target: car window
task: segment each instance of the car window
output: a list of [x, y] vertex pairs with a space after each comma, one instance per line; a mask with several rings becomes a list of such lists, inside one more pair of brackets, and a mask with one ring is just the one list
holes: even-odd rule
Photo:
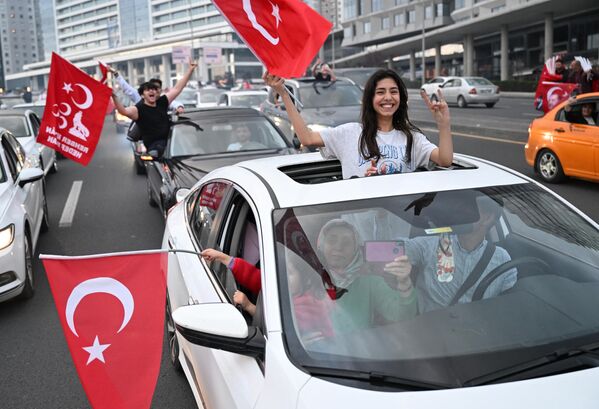
[[[507, 368], [522, 368], [522, 364], [564, 348], [568, 350], [597, 339], [599, 328], [595, 305], [599, 294], [599, 231], [595, 225], [564, 204], [550, 192], [532, 183], [398, 196], [273, 210], [276, 259], [283, 331], [292, 361], [306, 369], [316, 366], [334, 370], [373, 371], [401, 379], [459, 387], [468, 380]], [[415, 288], [410, 301], [398, 293], [398, 283], [388, 272], [386, 264], [403, 252], [409, 262]], [[490, 242], [494, 243], [493, 254], [481, 278], [456, 304], [450, 303], [453, 295], [473, 270], [478, 261]]]
[[16, 180], [21, 169], [21, 166], [17, 158], [17, 155], [13, 148], [10, 144], [7, 139], [7, 133], [2, 138], [2, 146], [5, 155], [8, 168], [14, 182]]
[[32, 125], [33, 131], [33, 135], [37, 136], [39, 132], [40, 124], [36, 115], [34, 114], [29, 114], [30, 121]]
[[476, 77], [472, 78], [466, 78], [465, 80], [468, 84], [473, 85], [493, 85], [491, 81], [487, 80], [486, 78], [480, 77]]
[[229, 184], [222, 182], [212, 182], [202, 187], [193, 207], [191, 212], [190, 223], [191, 229], [194, 236], [201, 249], [205, 249], [210, 238], [217, 214], [221, 205], [222, 201], [229, 189]]
[[30, 131], [28, 126], [24, 115], [16, 115], [14, 116], [0, 116], [0, 126], [6, 129], [12, 133], [16, 137], [29, 137], [33, 136]]
[[451, 80], [447, 81], [443, 87], [446, 88], [455, 86], [455, 80]]
[[338, 81], [333, 83], [321, 82], [313, 82], [311, 85], [303, 87], [299, 90], [299, 96], [304, 108], [317, 108], [343, 106], [358, 106], [361, 104], [362, 90], [353, 84], [343, 83]]
[[[588, 98], [578, 99], [575, 104], [571, 105], [571, 110], [568, 112], [562, 109], [563, 112], [559, 120], [575, 123], [580, 125], [589, 126], [595, 127], [599, 125], [597, 122], [598, 120], [598, 116], [597, 114], [599, 106], [599, 102], [597, 100]], [[584, 105], [588, 104], [592, 104], [591, 117], [596, 124], [588, 123], [583, 116], [582, 110]]]
[[455, 79], [454, 81], [454, 85], [452, 86], [459, 87], [462, 85], [462, 81], [459, 79]]
[[199, 99], [201, 103], [216, 103], [218, 99], [218, 97], [225, 91], [218, 89], [201, 89], [199, 92]]
[[230, 105], [236, 107], [256, 107], [266, 100], [266, 95], [256, 94], [240, 94], [231, 96], [231, 101]]
[[280, 149], [288, 148], [286, 142], [271, 122], [264, 116], [252, 117], [206, 118], [201, 120], [201, 130], [192, 124], [184, 122], [175, 123], [169, 143], [168, 150], [171, 157], [220, 154], [229, 152]]
[[[259, 269], [261, 265], [260, 258], [259, 241], [255, 215], [249, 204], [240, 193], [233, 188], [233, 195], [223, 220], [223, 226], [216, 240], [216, 248], [233, 257], [239, 258], [258, 269], [252, 271], [252, 274], [260, 274]], [[237, 276], [225, 265], [218, 262], [211, 263], [211, 269], [222, 287], [232, 300], [234, 293], [238, 290], [244, 293], [252, 304], [256, 304], [258, 294], [250, 291], [247, 287], [247, 283], [243, 281], [243, 276]], [[249, 324], [252, 320], [253, 316], [248, 313], [244, 312], [244, 316]]]

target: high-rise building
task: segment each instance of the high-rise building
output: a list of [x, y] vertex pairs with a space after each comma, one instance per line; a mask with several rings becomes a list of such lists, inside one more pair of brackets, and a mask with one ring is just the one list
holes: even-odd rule
[[[168, 85], [182, 72], [183, 67], [174, 63], [171, 57], [175, 47], [192, 47], [194, 58], [199, 59], [200, 66], [196, 79], [206, 82], [229, 71], [239, 78], [261, 76], [262, 66], [233, 31], [210, 0], [28, 0], [37, 3], [39, 24], [44, 34], [40, 41], [43, 50], [38, 62], [26, 66], [24, 72], [11, 73], [7, 81], [26, 80], [36, 89], [46, 88], [51, 52], [55, 51], [91, 74], [97, 74], [97, 60], [112, 64], [134, 84], [159, 75]], [[212, 56], [215, 50], [219, 50], [223, 58], [203, 61], [203, 48], [209, 48]]]
[[0, 47], [2, 52], [1, 57], [1, 68], [2, 74], [0, 78], [0, 87], [6, 88], [3, 79], [8, 75], [22, 71], [24, 65], [32, 63], [39, 60], [37, 37], [36, 33], [34, 0], [0, 0]]

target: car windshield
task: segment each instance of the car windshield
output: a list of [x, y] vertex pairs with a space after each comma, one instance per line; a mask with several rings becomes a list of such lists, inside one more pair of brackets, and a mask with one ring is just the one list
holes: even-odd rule
[[267, 94], [243, 95], [231, 95], [231, 106], [238, 107], [254, 107], [259, 105], [266, 100]]
[[4, 128], [8, 130], [16, 137], [28, 137], [32, 136], [29, 132], [25, 117], [23, 116], [0, 116], [0, 127]]
[[339, 74], [342, 76], [347, 77], [354, 81], [357, 85], [363, 88], [366, 82], [370, 77], [376, 70], [361, 70], [357, 71], [353, 71], [343, 72]]
[[[515, 185], [390, 197], [340, 203], [274, 210], [277, 268], [280, 281], [284, 331], [292, 360], [309, 371], [315, 367], [341, 371], [363, 371], [453, 387], [462, 386], [472, 379], [550, 354], [562, 347], [568, 349], [599, 340], [599, 232], [595, 226], [546, 191], [532, 184]], [[413, 284], [397, 279], [388, 263], [404, 253]], [[476, 269], [480, 270], [478, 279], [455, 304], [453, 298], [464, 281]], [[495, 243], [481, 267], [477, 267], [489, 244]]]
[[38, 118], [42, 119], [44, 113], [45, 105], [17, 105], [13, 107], [11, 109], [24, 111], [26, 110], [30, 110], [34, 112], [38, 117]]
[[172, 157], [196, 155], [204, 155], [245, 151], [251, 151], [287, 148], [287, 145], [275, 127], [265, 117], [234, 117], [213, 119], [208, 116], [198, 121], [203, 131], [188, 122], [175, 123], [169, 145], [169, 152]]
[[220, 94], [221, 94], [225, 91], [218, 89], [203, 89], [199, 91], [200, 101], [202, 103], [216, 103]]
[[362, 93], [359, 87], [352, 84], [338, 82], [313, 82], [310, 86], [301, 87], [299, 91], [300, 100], [304, 108], [319, 108], [343, 106], [351, 106], [360, 105]]
[[178, 99], [185, 100], [196, 100], [196, 95], [197, 91], [193, 89], [184, 89], [178, 97]]
[[465, 78], [469, 85], [493, 85], [492, 82], [491, 82], [485, 78], [479, 77], [476, 77], [472, 78]]

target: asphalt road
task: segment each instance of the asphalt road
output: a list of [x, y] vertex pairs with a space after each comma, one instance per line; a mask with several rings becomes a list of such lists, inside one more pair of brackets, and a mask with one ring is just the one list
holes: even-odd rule
[[[36, 254], [81, 255], [155, 248], [160, 247], [164, 224], [159, 212], [147, 204], [145, 176], [135, 175], [131, 151], [123, 135], [116, 135], [114, 125], [108, 121], [92, 162], [86, 168], [67, 160], [60, 160], [58, 173], [48, 178], [47, 185], [51, 230], [40, 237]], [[0, 304], [0, 399], [0, 408], [32, 408], [55, 409], [85, 408], [89, 406], [71, 360], [41, 263], [38, 259], [34, 266], [36, 274], [36, 295], [26, 302], [14, 301]], [[476, 125], [454, 132], [455, 152], [477, 156], [500, 163], [531, 177], [536, 177], [524, 160], [523, 147], [530, 118], [524, 115], [528, 100], [505, 98], [493, 109], [482, 108], [450, 109], [455, 128], [465, 123]], [[153, 401], [153, 408], [183, 409], [195, 407], [194, 399], [185, 379], [173, 370], [168, 359], [165, 343], [161, 369]], [[599, 208], [596, 203], [599, 193], [599, 184], [574, 180], [570, 180], [562, 184], [548, 186], [591, 216], [594, 220], [599, 221]], [[63, 228], [58, 225], [69, 192], [74, 181], [82, 181], [82, 189], [72, 225]], [[412, 99], [410, 110], [411, 117], [433, 141], [437, 143], [437, 134], [430, 121], [430, 115], [418, 99]], [[495, 132], [491, 126], [477, 127], [477, 122], [504, 128], [502, 132]]]
[[[499, 102], [492, 108], [488, 108], [484, 105], [470, 105], [465, 108], [459, 108], [454, 105], [450, 105], [453, 126], [456, 130], [473, 131], [481, 135], [503, 137], [526, 142], [528, 126], [534, 118], [540, 116], [541, 112], [535, 110], [531, 99], [527, 98], [500, 97]], [[431, 122], [431, 117], [417, 90], [409, 90], [409, 115], [411, 120], [417, 122]]]
[[[164, 226], [161, 214], [147, 203], [145, 175], [135, 175], [131, 150], [123, 135], [116, 136], [114, 124], [108, 121], [92, 162], [86, 168], [67, 159], [59, 160], [59, 172], [47, 178], [47, 188], [51, 230], [41, 235], [37, 247], [36, 256], [40, 253], [71, 256], [135, 250], [160, 248]], [[13, 301], [0, 304], [0, 408], [68, 409], [87, 408], [89, 404], [79, 381], [71, 359], [41, 262], [37, 258], [34, 265], [36, 293], [33, 298], [25, 302]], [[184, 376], [174, 371], [168, 359], [166, 342], [163, 347], [163, 357], [152, 408], [182, 409], [195, 407], [195, 401]], [[83, 181], [82, 189], [71, 227], [59, 227], [59, 222], [69, 192], [74, 181]]]

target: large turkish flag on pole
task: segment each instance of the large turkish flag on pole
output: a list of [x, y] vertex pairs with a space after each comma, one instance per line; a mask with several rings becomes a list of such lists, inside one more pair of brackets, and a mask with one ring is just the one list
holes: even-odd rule
[[55, 53], [52, 56], [46, 104], [37, 142], [48, 146], [67, 157], [84, 165], [88, 164], [92, 157], [101, 134], [107, 108], [111, 95], [112, 90]]
[[44, 264], [59, 317], [78, 374], [91, 406], [96, 409], [141, 409], [150, 407], [159, 371], [162, 352], [165, 312], [167, 253], [158, 251], [150, 252], [124, 253], [81, 257], [40, 256]]
[[213, 2], [234, 29], [253, 52], [272, 74], [287, 78], [303, 76], [306, 70], [326, 39], [333, 24], [327, 20], [306, 4], [299, 0], [213, 0]]

